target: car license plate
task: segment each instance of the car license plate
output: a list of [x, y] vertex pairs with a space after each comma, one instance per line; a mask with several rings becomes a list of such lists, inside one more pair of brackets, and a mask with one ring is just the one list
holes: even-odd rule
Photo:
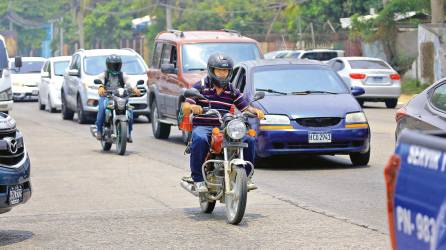
[[33, 90], [32, 93], [32, 95], [37, 96], [39, 93], [39, 91], [37, 90]]
[[23, 198], [23, 189], [21, 185], [17, 185], [15, 186], [11, 186], [9, 189], [8, 196], [8, 200], [10, 205], [14, 205], [19, 203], [22, 202]]
[[308, 137], [309, 144], [310, 143], [331, 143], [332, 141], [331, 132], [309, 132]]

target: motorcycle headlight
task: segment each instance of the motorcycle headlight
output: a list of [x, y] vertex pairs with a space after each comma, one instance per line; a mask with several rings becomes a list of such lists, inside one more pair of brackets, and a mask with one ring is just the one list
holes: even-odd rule
[[117, 98], [116, 102], [117, 104], [118, 109], [120, 110], [124, 110], [126, 105], [127, 100], [122, 98]]
[[357, 112], [353, 113], [348, 113], [345, 118], [345, 122], [346, 124], [363, 123], [367, 123], [367, 119], [364, 113], [362, 112]]
[[289, 120], [288, 116], [282, 115], [265, 115], [265, 119], [261, 120], [260, 119], [260, 124], [265, 125], [289, 125], [290, 123], [290, 118]]
[[245, 124], [245, 123], [240, 120], [236, 119], [229, 122], [226, 129], [229, 137], [235, 140], [239, 140], [243, 138], [246, 134], [247, 132], [247, 128]]

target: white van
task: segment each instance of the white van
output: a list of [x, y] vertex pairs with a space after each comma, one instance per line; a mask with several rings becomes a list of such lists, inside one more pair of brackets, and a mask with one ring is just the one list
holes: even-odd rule
[[9, 67], [8, 62], [8, 54], [6, 49], [6, 45], [4, 37], [0, 35], [0, 112], [8, 113], [12, 109], [13, 99], [12, 91], [11, 76]]

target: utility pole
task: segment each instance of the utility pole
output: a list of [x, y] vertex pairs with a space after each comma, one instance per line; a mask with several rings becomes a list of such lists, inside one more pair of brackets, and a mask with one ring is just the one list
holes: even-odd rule
[[63, 17], [61, 17], [59, 23], [59, 40], [60, 38], [59, 51], [60, 51], [59, 55], [62, 56], [64, 55], [64, 40], [63, 35], [64, 37], [63, 21]]
[[443, 24], [444, 20], [444, 0], [431, 0], [431, 14], [432, 18], [431, 23], [434, 24]]
[[79, 44], [80, 48], [84, 48], [85, 47], [84, 40], [84, 26], [83, 22], [84, 20], [84, 16], [85, 10], [86, 0], [77, 0], [76, 3], [76, 21], [78, 26], [79, 38]]
[[172, 29], [172, 16], [170, 2], [169, 0], [165, 0], [166, 19], [166, 30]]

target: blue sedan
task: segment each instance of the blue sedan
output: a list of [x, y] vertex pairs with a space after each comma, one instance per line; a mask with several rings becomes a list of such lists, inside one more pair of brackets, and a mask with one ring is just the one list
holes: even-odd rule
[[317, 61], [305, 60], [287, 60], [261, 60], [244, 62], [236, 66], [232, 83], [251, 99], [257, 90], [266, 92], [265, 98], [252, 104], [266, 113], [265, 120], [251, 124], [257, 131], [257, 156], [261, 158], [277, 155], [302, 154], [337, 155], [345, 154], [349, 155], [353, 165], [367, 165], [370, 157], [370, 128], [366, 117], [354, 96], [364, 94], [364, 89], [357, 87], [349, 89], [339, 76], [326, 65]]

